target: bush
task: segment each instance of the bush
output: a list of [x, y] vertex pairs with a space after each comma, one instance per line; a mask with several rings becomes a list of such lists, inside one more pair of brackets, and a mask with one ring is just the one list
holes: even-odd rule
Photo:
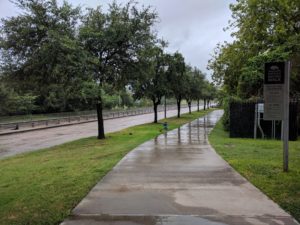
[[0, 110], [0, 115], [12, 115], [27, 114], [31, 114], [33, 110], [34, 110], [38, 107], [35, 104], [36, 96], [30, 95], [32, 94], [19, 95], [11, 89], [6, 88], [4, 85], [0, 85], [0, 103], [1, 101]]
[[134, 104], [135, 107], [152, 107], [153, 104], [151, 100], [145, 98], [141, 98], [143, 99], [137, 100], [135, 101]]
[[132, 107], [134, 105], [134, 101], [133, 98], [130, 93], [126, 92], [122, 92], [124, 93], [121, 93], [120, 98], [121, 96], [121, 104], [124, 108], [125, 106], [128, 107]]
[[241, 101], [241, 99], [237, 97], [230, 96], [226, 96], [228, 97], [223, 98], [222, 105], [223, 103], [224, 114], [222, 118], [222, 122], [225, 130], [228, 131], [229, 131], [230, 119], [230, 107], [229, 107], [231, 102], [233, 101], [237, 102]]
[[106, 109], [111, 109], [119, 105], [119, 103], [120, 99], [118, 95], [103, 95], [103, 107]]

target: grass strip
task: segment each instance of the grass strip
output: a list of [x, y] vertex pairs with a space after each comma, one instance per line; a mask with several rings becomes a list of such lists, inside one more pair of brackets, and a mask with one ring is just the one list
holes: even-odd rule
[[300, 222], [300, 141], [289, 142], [290, 148], [290, 159], [289, 163], [290, 169], [288, 173], [284, 173], [282, 169], [282, 142], [277, 140], [272, 140], [229, 138], [228, 132], [225, 132], [220, 121], [209, 136], [209, 141], [214, 148], [228, 163], [253, 184], [267, 195]]
[[[121, 131], [108, 134], [106, 140], [99, 140], [94, 137], [82, 139], [68, 143], [34, 152], [24, 154], [1, 160], [0, 161], [0, 224], [3, 225], [38, 225], [58, 224], [69, 215], [71, 211], [99, 180], [105, 175], [130, 151], [144, 142], [153, 138], [162, 133], [162, 124], [146, 124], [128, 128]], [[170, 129], [174, 129], [182, 125], [198, 118], [213, 110], [211, 110], [183, 114], [181, 118], [170, 118], [159, 122], [167, 121]]]

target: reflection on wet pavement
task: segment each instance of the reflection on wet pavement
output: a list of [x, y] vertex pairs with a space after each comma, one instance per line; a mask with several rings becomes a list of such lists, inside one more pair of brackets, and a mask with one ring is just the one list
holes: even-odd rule
[[284, 224], [291, 225], [297, 224], [292, 218], [274, 203], [237, 173], [220, 157], [216, 154], [207, 141], [207, 136], [224, 112], [218, 109], [204, 117], [161, 135], [156, 138], [141, 145], [131, 152], [119, 162], [117, 166], [102, 179], [80, 203], [73, 211], [71, 217], [62, 224], [65, 225], [72, 224], [76, 225], [91, 224], [100, 225], [116, 224], [129, 225], [133, 224], [146, 225], [194, 225], [198, 224], [211, 225], [265, 225], [269, 224], [280, 225]]

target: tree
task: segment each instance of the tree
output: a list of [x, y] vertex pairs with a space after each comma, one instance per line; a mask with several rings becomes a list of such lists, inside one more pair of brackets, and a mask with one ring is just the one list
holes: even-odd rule
[[216, 97], [217, 91], [213, 83], [211, 83], [207, 81], [204, 82], [203, 92], [204, 108], [204, 110], [208, 109], [210, 106], [210, 102]]
[[217, 95], [217, 90], [214, 84], [213, 83], [209, 83], [208, 88], [207, 104], [208, 108], [210, 107], [211, 103], [211, 101], [215, 99]]
[[193, 98], [193, 79], [193, 74], [192, 67], [188, 65], [185, 68], [185, 79], [183, 80], [184, 84], [182, 87], [184, 92], [183, 93], [183, 97], [186, 101], [188, 105], [189, 110], [189, 114], [191, 114], [191, 105]]
[[[83, 20], [80, 29], [80, 39], [84, 47], [89, 53], [89, 65], [91, 66], [94, 79], [101, 91], [104, 85], [109, 84], [116, 90], [123, 89], [127, 82], [130, 69], [131, 66], [136, 64], [139, 51], [144, 48], [145, 44], [149, 41], [153, 39], [151, 28], [157, 18], [156, 13], [151, 11], [150, 7], [139, 10], [131, 1], [123, 7], [114, 2], [109, 7], [109, 13], [103, 13], [100, 7], [93, 9], [89, 9]], [[103, 107], [102, 95], [100, 90], [97, 103], [98, 127], [98, 138], [101, 139], [105, 138], [104, 131], [102, 111]]]
[[204, 77], [201, 72], [200, 70], [195, 67], [193, 68], [190, 66], [186, 66], [186, 72], [185, 84], [183, 85], [184, 89], [184, 97], [187, 102], [189, 109], [189, 113], [191, 113], [191, 106], [192, 100], [196, 100], [197, 102], [197, 110], [200, 111], [200, 109], [199, 102], [202, 97], [202, 92]]
[[[189, 113], [191, 113], [191, 106], [192, 100], [196, 100], [197, 102], [197, 110], [200, 111], [200, 101], [203, 97], [203, 88], [205, 87], [204, 83], [205, 81], [205, 77], [203, 73], [197, 68], [196, 67], [192, 68], [191, 66], [186, 66], [186, 70], [185, 74], [186, 78], [184, 80], [184, 86], [183, 84], [184, 90], [184, 97], [187, 102], [189, 109]], [[211, 96], [206, 96], [209, 97]]]
[[192, 78], [191, 87], [192, 99], [197, 101], [197, 111], [200, 111], [200, 99], [204, 98], [203, 97], [203, 90], [204, 86], [205, 76], [199, 69], [195, 67], [192, 72]]
[[32, 93], [32, 95], [37, 96], [37, 103], [42, 107], [44, 111], [51, 111], [65, 108], [67, 104], [69, 90], [76, 86], [75, 84], [85, 79], [86, 71], [84, 66], [85, 62], [85, 54], [76, 37], [76, 28], [80, 13], [79, 8], [74, 8], [65, 1], [60, 7], [55, 0], [16, 0], [15, 4], [19, 7], [22, 12], [19, 16], [3, 19], [0, 29], [1, 35], [0, 39], [1, 59], [1, 72], [3, 76], [18, 93]]
[[291, 92], [292, 96], [299, 96], [300, 88], [299, 66], [300, 60], [299, 52], [300, 48], [300, 27], [299, 0], [278, 0], [270, 1], [264, 0], [260, 1], [244, 0], [240, 0], [230, 6], [233, 19], [230, 23], [228, 28], [233, 30], [232, 34], [235, 38], [234, 42], [230, 44], [218, 45], [213, 57], [210, 61], [208, 67], [213, 70], [213, 79], [218, 82], [224, 84], [224, 89], [229, 95], [242, 97], [244, 99], [253, 98], [262, 96], [262, 88], [264, 63], [269, 62], [286, 60], [290, 59], [292, 61], [291, 80]]
[[213, 71], [212, 77], [213, 81], [219, 85], [224, 85], [224, 88], [229, 95], [236, 95], [237, 91], [238, 81], [239, 83], [239, 77], [241, 73], [240, 69], [247, 61], [248, 57], [247, 52], [241, 51], [242, 49], [241, 45], [239, 41], [234, 41], [232, 44], [226, 43], [222, 45], [219, 44], [215, 49], [213, 57], [208, 64], [208, 69]]
[[180, 118], [180, 114], [181, 102], [184, 96], [186, 85], [185, 78], [186, 80], [185, 72], [186, 68], [185, 66], [185, 62], [183, 56], [178, 52], [177, 52], [173, 55], [169, 55], [167, 56], [168, 64], [168, 80], [170, 87], [170, 89], [172, 93], [176, 99], [177, 107], [177, 117]]
[[155, 46], [151, 46], [142, 51], [139, 58], [140, 58], [139, 73], [138, 79], [135, 79], [132, 85], [134, 91], [134, 95], [135, 99], [140, 99], [145, 97], [151, 100], [153, 104], [154, 114], [154, 123], [157, 123], [157, 108], [160, 103], [161, 105], [161, 100], [164, 95], [165, 97], [169, 89], [166, 70], [166, 57], [163, 51], [165, 45], [164, 41]]

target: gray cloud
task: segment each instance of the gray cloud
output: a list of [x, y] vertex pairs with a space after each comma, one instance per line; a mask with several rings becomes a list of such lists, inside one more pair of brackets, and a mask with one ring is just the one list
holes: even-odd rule
[[[232, 39], [229, 33], [223, 32], [223, 28], [227, 26], [231, 14], [229, 8], [229, 4], [235, 2], [234, 0], [157, 0], [140, 0], [139, 2], [146, 6], [150, 5], [157, 10], [160, 18], [160, 23], [157, 24], [155, 28], [157, 30], [159, 37], [162, 37], [169, 42], [168, 52], [180, 51], [184, 55], [186, 62], [201, 69], [203, 72], [210, 73], [206, 70], [207, 62], [210, 58], [210, 55], [218, 42], [229, 41], [229, 43]], [[4, 17], [16, 15], [18, 11], [9, 0], [0, 0], [0, 17]], [[82, 0], [69, 0], [74, 6], [81, 5], [83, 8], [88, 7], [94, 7], [100, 4], [104, 6], [105, 10], [107, 5], [113, 1], [108, 0], [87, 0], [83, 2]], [[127, 2], [127, 0], [118, 0], [119, 3]], [[62, 0], [57, 1], [62, 2]]]

